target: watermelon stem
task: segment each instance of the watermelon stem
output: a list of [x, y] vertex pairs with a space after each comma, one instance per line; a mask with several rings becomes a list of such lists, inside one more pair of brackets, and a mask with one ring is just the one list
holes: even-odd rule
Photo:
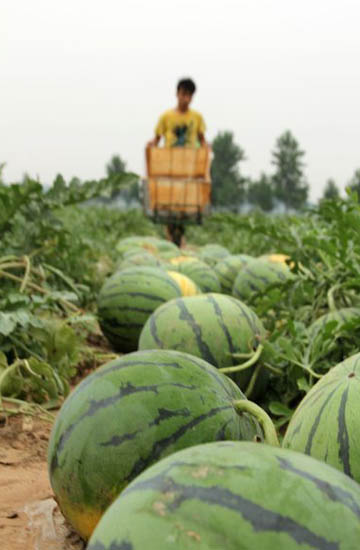
[[227, 367], [219, 369], [222, 373], [226, 374], [233, 373], [245, 370], [255, 364], [256, 362], [259, 358], [264, 348], [265, 347], [261, 344], [260, 344], [257, 349], [256, 351], [249, 360], [244, 363], [243, 364], [231, 367]]
[[242, 400], [236, 400], [233, 404], [238, 414], [246, 412], [254, 416], [259, 423], [264, 432], [265, 442], [270, 445], [275, 446], [280, 446], [278, 438], [275, 427], [271, 419], [267, 413], [259, 406], [255, 403], [246, 399]]
[[332, 312], [337, 310], [335, 303], [334, 296], [335, 291], [338, 290], [339, 286], [338, 284], [335, 284], [328, 290], [327, 295], [328, 306], [330, 311]]
[[248, 397], [250, 396], [253, 390], [260, 371], [262, 367], [262, 365], [260, 364], [258, 364], [253, 372], [250, 380], [246, 390], [245, 392], [245, 396]]

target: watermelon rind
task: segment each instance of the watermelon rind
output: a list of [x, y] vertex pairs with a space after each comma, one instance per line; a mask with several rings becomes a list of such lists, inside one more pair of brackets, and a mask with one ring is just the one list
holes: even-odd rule
[[221, 245], [209, 243], [209, 244], [205, 245], [199, 249], [198, 254], [200, 258], [207, 263], [212, 266], [216, 265], [216, 263], [224, 258], [230, 254], [229, 250]]
[[201, 443], [217, 440], [251, 440], [255, 437], [262, 437], [262, 431], [257, 421], [247, 413], [237, 414], [236, 401], [250, 403], [232, 381], [206, 362], [187, 354], [169, 350], [152, 350], [129, 354], [108, 363], [94, 372], [82, 381], [64, 403], [56, 419], [50, 438], [48, 458], [50, 480], [57, 501], [65, 517], [82, 537], [88, 538], [103, 512], [118, 494], [142, 471], [160, 459], [180, 449]]
[[207, 293], [211, 292], [220, 293], [221, 291], [221, 287], [220, 282], [213, 268], [204, 262], [199, 260], [188, 262], [184, 262], [177, 265], [177, 270], [181, 273], [187, 276], [194, 281], [203, 292]]
[[283, 443], [284, 447], [310, 455], [340, 470], [360, 483], [360, 352], [335, 366], [314, 385], [298, 406], [288, 426]]
[[180, 287], [176, 281], [161, 268], [142, 266], [137, 266], [114, 273], [104, 284], [98, 296], [98, 316], [101, 329], [115, 350], [123, 352], [131, 352], [137, 349], [139, 335], [147, 319], [157, 307], [174, 298], [182, 295]]
[[230, 442], [226, 441], [195, 446], [169, 456], [147, 470], [134, 480], [106, 512], [89, 542], [88, 550], [141, 550], [145, 548], [184, 550], [357, 550], [360, 538], [360, 486], [336, 470], [310, 457], [287, 450], [249, 442]]
[[360, 309], [355, 307], [349, 307], [345, 308], [341, 308], [337, 310], [331, 311], [323, 315], [317, 319], [312, 323], [308, 329], [309, 336], [312, 340], [314, 338], [325, 329], [327, 323], [334, 321], [338, 323], [336, 327], [336, 332], [340, 330], [346, 323], [360, 318]]
[[233, 296], [246, 302], [255, 293], [264, 293], [272, 284], [282, 284], [295, 277], [286, 264], [281, 263], [269, 262], [265, 260], [255, 259], [242, 268], [235, 279], [232, 292]]
[[222, 293], [231, 295], [233, 287], [234, 282], [240, 270], [254, 258], [248, 255], [242, 254], [232, 255], [227, 256], [221, 260], [214, 266], [214, 270], [220, 282], [221, 288]]
[[[145, 324], [139, 338], [138, 350], [153, 349], [174, 349], [190, 353], [205, 360], [219, 369], [237, 365], [242, 361], [233, 354], [251, 353], [266, 338], [266, 332], [260, 320], [253, 310], [240, 301], [232, 297], [215, 293], [209, 293], [201, 295], [181, 298], [172, 300], [161, 306], [151, 315]], [[244, 392], [251, 377], [254, 366], [232, 376]]]

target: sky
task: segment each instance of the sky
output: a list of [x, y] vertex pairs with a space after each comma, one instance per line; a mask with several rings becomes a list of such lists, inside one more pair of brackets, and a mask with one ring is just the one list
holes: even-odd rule
[[277, 138], [289, 128], [305, 152], [305, 173], [310, 186], [310, 199], [321, 197], [327, 178], [334, 178], [340, 188], [344, 187], [360, 164], [360, 0], [181, 0], [61, 0], [0, 0], [0, 162], [6, 162], [3, 178], [8, 182], [19, 180], [25, 172], [49, 185], [60, 171], [66, 179], [76, 176], [84, 180], [104, 177], [106, 164], [114, 153], [125, 159], [128, 170], [144, 175], [144, 145], [152, 137], [157, 120], [164, 110], [175, 106], [175, 87], [179, 78], [190, 75], [198, 86], [192, 106], [203, 114], [207, 127], [206, 137], [210, 142], [219, 131], [232, 131], [236, 142], [245, 150], [246, 159], [240, 166], [242, 174], [256, 179], [262, 171], [272, 173], [271, 154]]

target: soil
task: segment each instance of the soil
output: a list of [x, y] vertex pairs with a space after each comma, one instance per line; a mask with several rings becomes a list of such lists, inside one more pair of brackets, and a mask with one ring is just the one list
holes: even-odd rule
[[49, 481], [47, 471], [47, 447], [51, 428], [51, 424], [35, 417], [23, 416], [14, 416], [9, 418], [0, 425], [0, 550], [83, 550], [85, 545], [66, 523], [57, 506]]

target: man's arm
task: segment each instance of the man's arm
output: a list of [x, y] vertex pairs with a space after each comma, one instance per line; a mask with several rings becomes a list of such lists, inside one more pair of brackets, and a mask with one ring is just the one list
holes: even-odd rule
[[147, 146], [150, 147], [156, 147], [159, 143], [161, 139], [161, 136], [157, 135], [155, 135], [155, 137], [151, 140], [148, 142]]
[[201, 146], [203, 147], [207, 146], [207, 145], [204, 133], [200, 132], [199, 134], [198, 132], [198, 138]]

